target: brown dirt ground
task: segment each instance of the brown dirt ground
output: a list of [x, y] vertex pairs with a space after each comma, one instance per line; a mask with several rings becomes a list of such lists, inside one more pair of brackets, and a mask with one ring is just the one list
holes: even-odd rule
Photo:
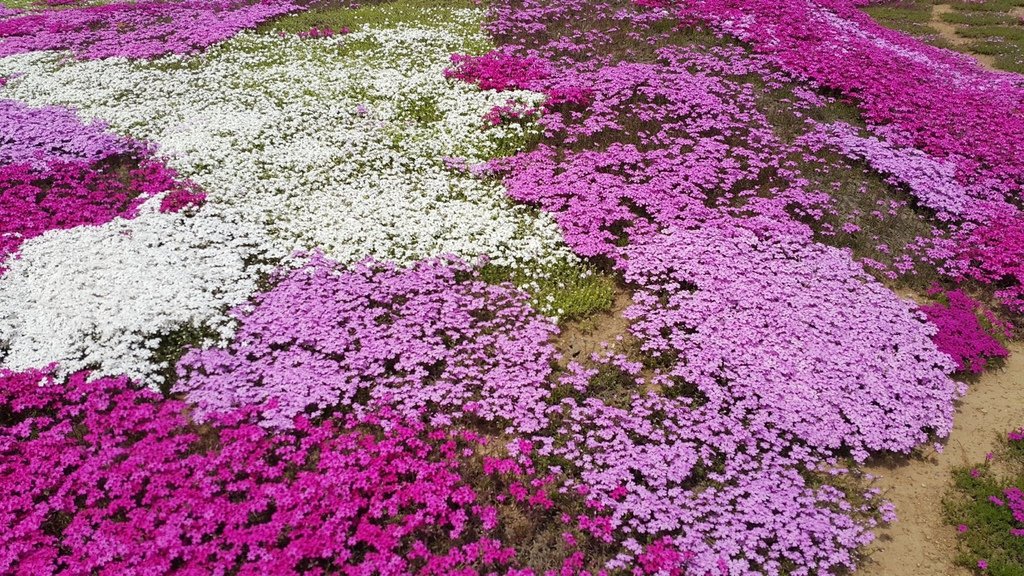
[[943, 520], [942, 499], [952, 485], [951, 472], [955, 467], [983, 462], [987, 453], [993, 450], [999, 437], [1024, 424], [1024, 343], [1015, 343], [1010, 346], [1011, 355], [1002, 369], [986, 371], [971, 387], [958, 406], [954, 428], [941, 455], [929, 449], [923, 457], [871, 463], [867, 471], [880, 477], [876, 483], [896, 505], [897, 523], [878, 532], [879, 538], [869, 549], [870, 558], [857, 573], [867, 576], [967, 576], [972, 573], [953, 564], [956, 553], [955, 530]]
[[604, 343], [615, 344], [617, 336], [627, 337], [629, 323], [622, 315], [623, 311], [632, 304], [631, 294], [628, 290], [617, 289], [611, 310], [599, 314], [586, 320], [572, 323], [564, 327], [557, 341], [556, 345], [561, 355], [563, 364], [573, 360], [583, 361], [589, 358], [594, 352], [598, 352]]

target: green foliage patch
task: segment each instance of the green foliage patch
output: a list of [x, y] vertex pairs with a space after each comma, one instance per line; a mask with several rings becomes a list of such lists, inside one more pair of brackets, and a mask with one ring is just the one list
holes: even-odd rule
[[954, 488], [944, 501], [948, 523], [956, 527], [959, 537], [958, 564], [989, 576], [1024, 576], [1024, 532], [1013, 532], [1024, 528], [1024, 522], [1018, 519], [1024, 516], [1024, 501], [1014, 504], [1013, 493], [1024, 488], [1024, 440], [1009, 439], [1002, 442], [999, 450], [990, 456], [984, 464], [956, 469], [954, 473]]

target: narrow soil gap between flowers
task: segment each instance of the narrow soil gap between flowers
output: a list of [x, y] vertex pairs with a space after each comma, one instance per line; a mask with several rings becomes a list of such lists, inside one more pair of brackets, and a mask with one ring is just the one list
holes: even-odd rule
[[612, 306], [608, 311], [595, 314], [585, 319], [570, 323], [563, 328], [556, 342], [556, 346], [561, 355], [562, 362], [567, 363], [571, 361], [585, 361], [593, 354], [600, 351], [603, 344], [613, 345], [617, 339], [628, 336], [629, 321], [622, 316], [624, 312], [632, 303], [632, 292], [617, 286]]

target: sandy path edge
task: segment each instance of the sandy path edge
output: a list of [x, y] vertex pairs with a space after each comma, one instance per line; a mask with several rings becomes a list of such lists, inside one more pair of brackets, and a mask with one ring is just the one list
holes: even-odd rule
[[955, 530], [943, 521], [942, 499], [952, 485], [951, 471], [956, 467], [983, 462], [986, 454], [994, 448], [1000, 436], [1024, 424], [1024, 342], [1010, 345], [1011, 354], [1003, 368], [985, 372], [958, 404], [954, 428], [941, 454], [931, 452], [926, 458], [871, 464], [866, 470], [880, 477], [876, 483], [896, 505], [898, 521], [891, 526], [878, 531], [879, 538], [869, 549], [870, 558], [857, 573], [869, 576], [968, 576], [970, 572], [952, 564], [956, 553]]

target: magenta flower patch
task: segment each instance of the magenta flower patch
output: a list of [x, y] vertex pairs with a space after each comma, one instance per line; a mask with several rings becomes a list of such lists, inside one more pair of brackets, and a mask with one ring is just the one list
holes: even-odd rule
[[484, 90], [496, 90], [500, 91], [513, 89], [530, 90], [538, 88], [543, 80], [549, 77], [551, 73], [546, 63], [538, 58], [522, 58], [494, 51], [480, 56], [453, 54], [451, 58], [452, 67], [444, 72], [447, 77], [475, 84]]
[[[133, 388], [123, 379], [105, 378], [90, 383], [82, 372], [58, 386], [43, 372], [10, 373], [0, 371], [0, 522], [0, 572], [21, 575], [106, 572], [284, 574], [317, 573], [462, 574], [468, 576], [510, 569], [516, 553], [496, 538], [500, 520], [495, 504], [487, 502], [462, 477], [462, 464], [481, 442], [476, 435], [430, 431], [421, 425], [373, 418], [317, 424], [299, 418], [287, 432], [268, 432], [239, 411], [202, 428], [189, 423], [187, 404]], [[500, 497], [504, 479], [523, 467], [492, 470]]]
[[1004, 210], [995, 213], [987, 224], [975, 228], [960, 238], [961, 249], [956, 259], [961, 271], [960, 276], [985, 284], [994, 286], [996, 290], [995, 294], [1008, 309], [1017, 314], [1024, 314], [1024, 215]]
[[[933, 338], [939, 350], [948, 355], [956, 362], [960, 371], [975, 373], [981, 373], [990, 360], [1006, 357], [1009, 353], [993, 333], [1003, 332], [1002, 336], [1006, 336], [1007, 327], [1003, 326], [989, 311], [983, 309], [981, 304], [960, 290], [956, 290], [942, 294], [943, 302], [922, 306], [922, 310], [937, 327], [938, 331]], [[982, 317], [990, 326], [990, 330], [982, 325]]]
[[88, 59], [113, 57], [152, 58], [163, 55], [191, 53], [231, 37], [238, 31], [253, 27], [266, 20], [298, 9], [297, 5], [285, 0], [266, 2], [252, 2], [245, 0], [186, 0], [181, 2], [117, 2], [103, 5], [79, 7], [18, 16], [0, 21], [0, 56], [43, 50], [70, 50], [78, 57]]

